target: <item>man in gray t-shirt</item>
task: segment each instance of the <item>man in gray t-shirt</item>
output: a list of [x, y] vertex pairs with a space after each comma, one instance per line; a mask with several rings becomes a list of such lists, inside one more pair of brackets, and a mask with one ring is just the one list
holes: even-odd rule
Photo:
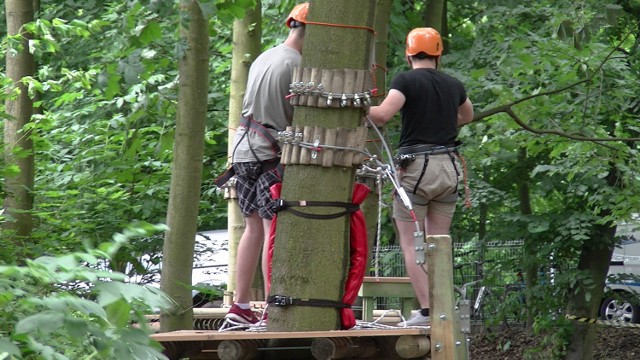
[[241, 323], [257, 323], [258, 319], [250, 308], [250, 290], [262, 248], [262, 267], [265, 289], [268, 283], [268, 244], [270, 228], [275, 212], [270, 193], [270, 186], [282, 181], [283, 170], [279, 165], [280, 157], [280, 148], [275, 140], [277, 132], [292, 124], [293, 109], [286, 97], [289, 92], [294, 67], [300, 66], [306, 19], [309, 6], [307, 2], [296, 6], [289, 15], [286, 24], [290, 29], [289, 35], [283, 43], [262, 53], [252, 64], [249, 73], [246, 93], [244, 97], [241, 124], [236, 133], [233, 144], [232, 163], [236, 178], [236, 188], [240, 207], [245, 218], [245, 229], [237, 249], [235, 303], [224, 318]]

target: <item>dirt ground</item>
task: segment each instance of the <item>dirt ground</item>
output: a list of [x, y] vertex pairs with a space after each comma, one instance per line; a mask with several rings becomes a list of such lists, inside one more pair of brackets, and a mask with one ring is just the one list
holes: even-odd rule
[[[512, 329], [508, 331], [501, 331], [493, 335], [473, 334], [470, 340], [470, 360], [513, 360], [528, 359], [544, 360], [549, 359], [549, 355], [544, 355], [544, 351], [535, 351], [526, 358], [525, 353], [538, 347], [538, 343], [531, 337], [527, 335], [520, 329]], [[629, 360], [640, 359], [640, 328], [633, 328], [599, 327], [597, 339], [594, 349], [594, 360]]]

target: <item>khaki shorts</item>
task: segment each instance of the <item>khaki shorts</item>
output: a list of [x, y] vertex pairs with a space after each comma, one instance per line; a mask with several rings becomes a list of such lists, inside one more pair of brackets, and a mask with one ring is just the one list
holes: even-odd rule
[[[461, 168], [457, 158], [445, 153], [446, 154], [429, 155], [426, 170], [414, 194], [414, 189], [423, 169], [425, 159], [425, 155], [417, 155], [415, 161], [411, 162], [404, 170], [398, 169], [401, 185], [405, 190], [411, 202], [418, 221], [424, 221], [428, 211], [435, 212], [446, 216], [453, 217], [458, 196], [458, 186], [462, 176]], [[400, 197], [396, 195], [393, 206], [393, 218], [402, 221], [414, 221], [410, 212], [404, 205]]]

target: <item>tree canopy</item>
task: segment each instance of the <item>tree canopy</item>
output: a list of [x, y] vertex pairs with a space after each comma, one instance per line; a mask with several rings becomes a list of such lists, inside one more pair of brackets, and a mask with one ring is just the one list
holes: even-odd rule
[[[525, 239], [526, 259], [521, 259], [530, 272], [553, 257], [565, 267], [562, 299], [575, 305], [572, 310], [593, 317], [593, 296], [601, 295], [609, 255], [618, 239], [614, 237], [616, 225], [640, 211], [638, 140], [640, 136], [640, 50], [640, 3], [632, 0], [599, 0], [515, 2], [502, 0], [470, 1], [448, 0], [441, 31], [447, 46], [441, 69], [461, 79], [476, 110], [474, 122], [459, 131], [473, 207], [458, 207], [451, 235], [455, 240], [480, 244], [496, 240]], [[22, 239], [0, 236], [0, 264], [14, 265], [45, 255], [57, 255], [94, 248], [133, 223], [166, 223], [178, 102], [178, 61], [186, 46], [179, 36], [179, 25], [189, 20], [178, 15], [178, 1], [40, 1], [33, 21], [24, 27], [34, 38], [26, 43], [37, 64], [33, 76], [22, 79], [37, 110], [25, 130], [32, 138], [35, 167], [33, 190], [33, 231]], [[253, 0], [210, 0], [198, 2], [209, 22], [209, 87], [198, 229], [226, 228], [227, 204], [212, 182], [227, 164], [228, 96], [232, 47], [232, 22], [255, 4]], [[404, 37], [411, 28], [424, 26], [428, 0], [393, 1], [389, 22], [388, 55], [383, 67], [389, 79], [407, 68], [404, 56]], [[284, 20], [295, 1], [263, 0], [262, 5], [263, 49], [285, 38]], [[139, 258], [146, 253], [159, 263], [162, 238], [124, 242], [111, 261], [113, 268], [124, 272], [128, 263], [141, 272]], [[0, 116], [11, 122], [5, 104], [17, 95], [5, 70], [0, 70]], [[22, 49], [21, 35], [6, 35], [0, 45], [7, 57]], [[5, 179], [17, 176], [20, 168], [3, 160], [0, 169]], [[383, 242], [395, 242], [390, 219], [384, 219]], [[400, 127], [396, 120], [386, 130], [392, 148]], [[27, 156], [23, 149], [13, 148], [14, 156]], [[6, 212], [1, 215], [3, 223], [15, 220]], [[7, 24], [2, 23], [0, 33], [7, 34]], [[3, 57], [0, 69], [8, 65]], [[6, 198], [6, 184], [0, 190]]]

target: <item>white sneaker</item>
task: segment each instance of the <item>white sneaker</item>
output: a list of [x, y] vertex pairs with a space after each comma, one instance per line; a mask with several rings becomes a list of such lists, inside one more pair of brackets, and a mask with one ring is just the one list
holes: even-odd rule
[[418, 311], [413, 313], [412, 317], [404, 322], [402, 322], [398, 323], [398, 326], [402, 326], [406, 327], [413, 326], [430, 326], [430, 317], [428, 316], [424, 316]]

